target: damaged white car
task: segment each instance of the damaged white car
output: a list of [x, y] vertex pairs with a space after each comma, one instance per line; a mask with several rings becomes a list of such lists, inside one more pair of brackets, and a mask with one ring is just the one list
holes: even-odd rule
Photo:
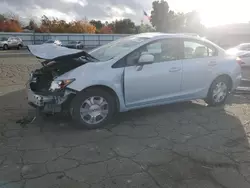
[[71, 125], [78, 127], [83, 127], [91, 129], [100, 127], [106, 124], [113, 116], [117, 112], [121, 112], [144, 107], [159, 105], [195, 99], [204, 99], [209, 105], [219, 105], [224, 103], [230, 91], [234, 90], [239, 85], [241, 78], [241, 68], [235, 57], [226, 55], [224, 50], [207, 40], [199, 37], [182, 34], [147, 33], [126, 37], [102, 46], [87, 53], [83, 51], [56, 46], [50, 46], [44, 47], [43, 45], [29, 46], [29, 51], [38, 58], [46, 59], [42, 63], [43, 67], [31, 73], [28, 88], [28, 100], [30, 104], [45, 113], [55, 113], [65, 111], [69, 112], [75, 122]]

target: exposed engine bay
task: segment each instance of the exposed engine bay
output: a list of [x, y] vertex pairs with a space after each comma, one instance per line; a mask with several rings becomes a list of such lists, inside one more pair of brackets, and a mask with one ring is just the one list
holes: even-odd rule
[[96, 61], [97, 60], [85, 52], [83, 52], [85, 51], [69, 55], [61, 56], [50, 60], [46, 60], [42, 62], [43, 67], [32, 72], [30, 76], [30, 89], [35, 93], [41, 93], [45, 94], [50, 92], [50, 87], [53, 80], [59, 76], [74, 69], [87, 63], [90, 62]]
[[[28, 95], [28, 99], [32, 106], [41, 108], [44, 112], [58, 112], [62, 111], [62, 107], [64, 103], [75, 95], [75, 91], [71, 91], [65, 87], [73, 80], [59, 81], [54, 80], [61, 75], [87, 63], [96, 61], [98, 60], [93, 57], [84, 51], [73, 54], [67, 55], [57, 57], [53, 59], [49, 59], [41, 62], [43, 68], [37, 69], [30, 74], [30, 79], [28, 84], [29, 88]], [[52, 86], [53, 84], [60, 87]]]

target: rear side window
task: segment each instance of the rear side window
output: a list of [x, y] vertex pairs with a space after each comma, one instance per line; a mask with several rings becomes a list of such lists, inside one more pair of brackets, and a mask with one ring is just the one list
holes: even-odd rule
[[217, 49], [213, 46], [207, 43], [203, 43], [202, 41], [190, 40], [185, 40], [183, 41], [184, 47], [184, 59], [202, 58], [217, 56], [218, 54], [218, 53]]

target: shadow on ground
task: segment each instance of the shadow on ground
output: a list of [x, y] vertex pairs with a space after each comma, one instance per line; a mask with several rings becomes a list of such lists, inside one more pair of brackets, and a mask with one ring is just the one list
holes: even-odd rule
[[[2, 143], [0, 147], [0, 175], [3, 187], [15, 185], [30, 188], [56, 187], [65, 188], [77, 188], [124, 187], [150, 187], [155, 188], [159, 187], [190, 188], [250, 188], [250, 154], [248, 137], [250, 125], [249, 120], [250, 110], [249, 99], [241, 96], [231, 96], [227, 105], [220, 107], [207, 107], [201, 100], [144, 109], [118, 114], [113, 121], [105, 129], [91, 130], [76, 130], [68, 126], [72, 122], [63, 116], [56, 116], [33, 122], [24, 129], [14, 122], [20, 118], [34, 115], [34, 111], [27, 106], [23, 91], [18, 91], [0, 97], [1, 115], [0, 122], [3, 126]], [[43, 132], [38, 128], [37, 124], [44, 124]]]

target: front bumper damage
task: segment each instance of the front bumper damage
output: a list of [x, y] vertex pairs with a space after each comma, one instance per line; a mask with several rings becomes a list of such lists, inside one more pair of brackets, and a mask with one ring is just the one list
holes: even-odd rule
[[61, 112], [65, 111], [69, 111], [69, 108], [70, 104], [76, 93], [76, 92], [72, 90], [66, 89], [64, 91], [56, 92], [47, 92], [35, 93], [29, 88], [27, 88], [27, 94], [28, 104], [32, 106], [32, 107], [39, 108], [40, 111], [46, 113], [52, 113], [52, 114]]

